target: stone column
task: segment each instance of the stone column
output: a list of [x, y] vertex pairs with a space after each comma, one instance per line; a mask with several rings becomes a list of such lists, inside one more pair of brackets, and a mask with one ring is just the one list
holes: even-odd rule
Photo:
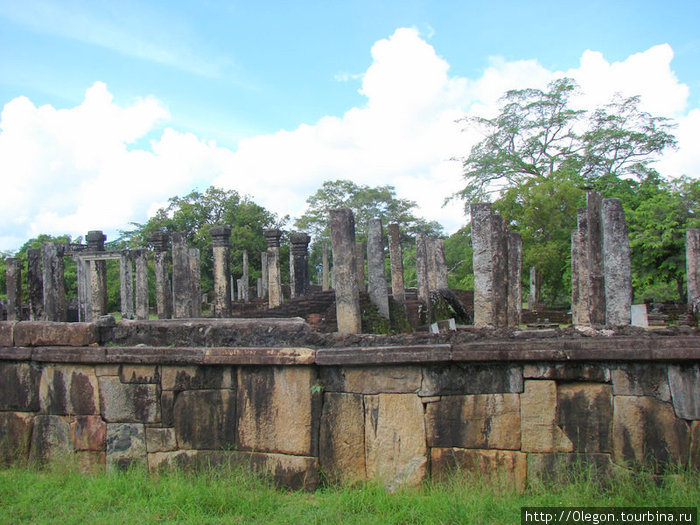
[[131, 254], [126, 251], [122, 251], [120, 258], [120, 289], [121, 309], [122, 317], [125, 319], [134, 319], [134, 299], [133, 272]]
[[242, 276], [240, 279], [240, 290], [241, 300], [244, 302], [249, 302], [250, 298], [249, 275], [249, 265], [248, 254], [247, 250], [244, 250], [242, 256]]
[[44, 320], [66, 322], [67, 310], [65, 292], [63, 254], [63, 248], [52, 242], [44, 242], [42, 245], [42, 271]]
[[416, 266], [417, 288], [417, 296], [419, 301], [428, 309], [430, 305], [430, 292], [428, 272], [428, 266], [427, 241], [426, 236], [422, 234], [418, 234], [416, 238]]
[[620, 200], [616, 198], [602, 200], [603, 249], [604, 259], [604, 280], [606, 311], [606, 325], [613, 326], [629, 325], [631, 321], [632, 287], [631, 276], [631, 265], [628, 232], [623, 209]]
[[586, 208], [579, 208], [577, 214], [578, 228], [572, 232], [571, 265], [572, 263], [572, 324], [575, 326], [587, 326], [591, 324], [590, 311], [590, 283], [589, 260], [587, 256], [587, 239], [589, 234], [588, 227], [588, 216]]
[[[529, 310], [536, 310], [537, 306], [539, 302], [539, 292], [537, 278], [538, 280], [537, 274], [536, 267], [532, 266], [534, 267], [530, 267], [530, 291], [527, 298]], [[573, 243], [572, 248], [573, 250]]]
[[[107, 314], [107, 302], [106, 261], [102, 260], [93, 260], [88, 262], [89, 287], [90, 305], [91, 309], [89, 317], [89, 320], [94, 320], [103, 315]], [[106, 238], [102, 231], [97, 230], [89, 231], [86, 236], [88, 253], [103, 253], [105, 250], [104, 245]]]
[[190, 275], [190, 259], [185, 234], [181, 232], [176, 232], [172, 234], [172, 280], [173, 314], [173, 318], [187, 318], [192, 316], [192, 310], [193, 306], [192, 297], [192, 285]]
[[508, 319], [507, 326], [513, 328], [517, 328], [520, 323], [522, 308], [521, 270], [522, 262], [522, 240], [520, 234], [509, 232], [507, 237], [508, 249], [508, 299], [507, 303], [508, 309]]
[[212, 237], [213, 253], [213, 272], [214, 302], [213, 306], [214, 312], [214, 317], [221, 318], [231, 316], [231, 300], [232, 296], [231, 289], [230, 254], [230, 238], [231, 230], [230, 226], [224, 225], [218, 226], [213, 226], [210, 231]]
[[322, 290], [326, 291], [330, 289], [330, 278], [328, 254], [328, 246], [326, 242], [324, 242], [322, 248]]
[[606, 323], [606, 299], [603, 255], [604, 251], [603, 231], [601, 223], [602, 201], [600, 192], [589, 191], [587, 195], [587, 217], [588, 233], [585, 239], [585, 246], [589, 277], [588, 291], [589, 297], [588, 301], [590, 322], [597, 325], [602, 325]]
[[268, 261], [267, 252], [261, 252], [261, 273], [262, 293], [261, 298], [267, 297], [268, 293], [269, 284], [268, 267]]
[[280, 269], [280, 239], [282, 232], [278, 229], [268, 229], [263, 231], [267, 244], [268, 294], [268, 304], [269, 308], [274, 308], [282, 304], [281, 274]]
[[28, 288], [29, 320], [40, 320], [44, 318], [43, 301], [43, 283], [41, 265], [41, 251], [38, 249], [27, 249], [27, 282]]
[[435, 275], [436, 289], [449, 288], [448, 277], [448, 273], [446, 259], [444, 251], [444, 239], [435, 239], [433, 246], [434, 250], [433, 257], [434, 255]]
[[192, 300], [192, 310], [191, 317], [196, 318], [202, 317], [201, 269], [200, 256], [200, 252], [198, 248], [189, 248], [188, 252], [190, 273], [190, 277]]
[[262, 280], [261, 276], [256, 279], [256, 289], [257, 297], [259, 298], [263, 298], [264, 296]]
[[686, 252], [687, 286], [687, 298], [688, 304], [692, 306], [697, 298], [700, 297], [700, 229], [688, 229], [686, 233]]
[[358, 289], [361, 292], [365, 292], [367, 289], [365, 283], [365, 246], [363, 242], [356, 241], [355, 246], [355, 267], [356, 277]]
[[508, 326], [508, 287], [507, 283], [508, 275], [508, 237], [505, 223], [502, 217], [496, 214], [492, 214], [492, 245], [494, 249], [492, 253], [493, 263], [492, 269], [493, 269], [492, 283], [493, 303], [492, 307], [493, 317], [493, 325], [497, 327], [503, 327]]
[[371, 302], [378, 308], [380, 315], [388, 319], [389, 317], [389, 309], [385, 263], [385, 255], [384, 248], [383, 231], [381, 219], [376, 218], [369, 221], [367, 249], [368, 273], [368, 290]]
[[289, 278], [290, 294], [290, 298], [296, 297], [295, 281], [293, 255], [291, 248], [289, 254]]
[[84, 322], [88, 320], [92, 314], [89, 264], [82, 255], [77, 254], [72, 257], [76, 263], [76, 274], [78, 302], [78, 318], [80, 322]]
[[168, 319], [172, 317], [172, 293], [168, 269], [169, 265], [168, 256], [168, 234], [164, 232], [156, 232], [151, 236], [150, 240], [154, 247], [154, 259], [156, 290], [156, 310], [159, 319]]
[[470, 205], [471, 221], [471, 231], [473, 251], [474, 289], [474, 325], [478, 327], [494, 326], [493, 297], [494, 293], [493, 272], [493, 261], [494, 241], [492, 233], [492, 216], [491, 203], [475, 203]]
[[22, 288], [20, 258], [5, 258], [6, 272], [6, 288], [8, 304], [7, 313], [7, 321], [17, 321], [22, 320]]
[[310, 241], [310, 236], [302, 232], [297, 232], [290, 235], [292, 261], [293, 273], [293, 286], [296, 296], [307, 296], [309, 292], [308, 257], [308, 245]]
[[335, 286], [336, 306], [338, 329], [339, 333], [361, 333], [361, 320], [357, 274], [355, 235], [355, 227], [353, 214], [350, 209], [337, 209], [329, 211], [329, 219], [331, 235], [334, 280]]
[[391, 273], [392, 291], [392, 296], [394, 300], [401, 304], [405, 304], [405, 287], [403, 271], [403, 266], [402, 249], [400, 241], [400, 232], [398, 224], [392, 223], [387, 226]]
[[135, 317], [139, 320], [148, 320], [149, 316], [148, 276], [148, 268], [146, 251], [144, 249], [134, 250], [135, 262]]

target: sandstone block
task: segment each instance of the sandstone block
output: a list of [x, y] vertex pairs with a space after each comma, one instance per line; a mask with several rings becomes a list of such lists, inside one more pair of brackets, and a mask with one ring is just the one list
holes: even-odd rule
[[41, 376], [41, 369], [26, 363], [0, 362], [0, 410], [34, 412], [39, 410], [39, 387]]
[[145, 431], [146, 441], [146, 447], [150, 459], [150, 454], [156, 452], [169, 452], [177, 449], [177, 443], [174, 428], [165, 428], [147, 427]]
[[700, 470], [700, 422], [695, 421], [691, 425], [691, 435], [690, 458], [690, 467], [696, 470]]
[[519, 450], [521, 445], [520, 432], [520, 403], [518, 394], [481, 394], [477, 395], [453, 396], [443, 396], [439, 402], [431, 403], [426, 406], [425, 416], [428, 446], [444, 448], [458, 447], [462, 448]]
[[558, 425], [556, 420], [557, 408], [557, 390], [555, 381], [545, 380], [525, 380], [524, 391], [520, 396], [521, 412], [521, 450], [525, 452], [571, 452], [574, 448], [573, 443]]
[[567, 436], [573, 445], [575, 452], [603, 453], [610, 452], [612, 447], [611, 437], [613, 413], [612, 394], [612, 389], [611, 385], [584, 383], [564, 383], [557, 386], [557, 423]]
[[651, 396], [665, 402], [671, 402], [671, 395], [668, 382], [667, 365], [662, 364], [658, 365], [650, 364], [626, 363], [612, 369], [613, 395]]
[[527, 458], [527, 476], [529, 482], [555, 482], [564, 483], [572, 481], [571, 476], [584, 472], [589, 472], [594, 479], [602, 481], [610, 477], [613, 466], [610, 454], [594, 453], [528, 453]]
[[338, 392], [368, 394], [389, 393], [415, 393], [420, 389], [422, 376], [420, 366], [349, 366], [345, 367], [322, 367], [320, 374], [320, 378], [326, 392]]
[[81, 347], [99, 343], [100, 339], [98, 326], [93, 323], [70, 323], [39, 321], [18, 322], [14, 328], [14, 345], [19, 346], [64, 346]]
[[690, 440], [688, 423], [676, 417], [672, 405], [651, 397], [614, 396], [613, 442], [613, 459], [618, 464], [630, 463], [634, 465], [642, 464], [654, 467], [656, 472], [660, 474], [667, 465], [676, 463], [687, 464]]
[[43, 463], [64, 458], [72, 454], [73, 450], [69, 421], [70, 417], [51, 415], [37, 415], [34, 419], [34, 427], [31, 441], [30, 460], [37, 461]]
[[0, 412], [0, 465], [9, 465], [17, 460], [27, 459], [29, 454], [33, 425], [33, 414], [8, 412]]
[[83, 450], [74, 452], [74, 457], [80, 471], [85, 474], [96, 474], [105, 472], [106, 460], [106, 453], [104, 450], [100, 451], [81, 451]]
[[83, 451], [104, 451], [106, 444], [106, 434], [107, 426], [100, 416], [76, 416], [70, 423], [71, 436], [74, 450]]
[[158, 383], [160, 379], [157, 366], [131, 365], [126, 364], [121, 366], [120, 375], [121, 381], [124, 383]]
[[696, 364], [692, 366], [684, 365], [669, 365], [668, 370], [668, 378], [675, 411], [677, 416], [681, 418], [693, 420], [700, 420], [700, 365]]
[[0, 347], [10, 347], [14, 346], [13, 329], [17, 321], [0, 321]]
[[41, 412], [51, 414], [74, 415], [92, 415], [100, 413], [100, 407], [98, 381], [93, 368], [88, 366], [47, 365], [43, 369], [39, 388]]
[[96, 376], [120, 376], [120, 365], [116, 364], [103, 364], [101, 365], [95, 365], [94, 368]]
[[431, 448], [431, 474], [434, 479], [447, 479], [456, 470], [462, 470], [470, 472], [477, 472], [487, 479], [492, 479], [497, 482], [520, 492], [524, 491], [527, 479], [527, 454], [517, 451], [487, 450], [452, 448]]
[[363, 396], [356, 394], [349, 394], [326, 392], [324, 396], [323, 410], [321, 420], [319, 450], [319, 462], [323, 470], [332, 481], [346, 485], [366, 478], [366, 471], [364, 441], [365, 437]]
[[213, 366], [186, 366], [182, 367], [170, 366], [161, 366], [161, 384], [163, 390], [174, 390], [179, 391], [201, 389], [227, 389], [232, 388], [233, 384], [232, 377], [232, 372], [230, 367]]
[[175, 392], [171, 391], [162, 391], [160, 398], [161, 404], [161, 425], [168, 427], [173, 427], [173, 411], [175, 396]]
[[179, 449], [231, 449], [235, 447], [236, 427], [236, 403], [235, 392], [227, 390], [194, 390], [180, 393], [176, 396], [173, 411], [174, 428]]
[[107, 425], [106, 446], [106, 465], [108, 471], [117, 469], [121, 470], [126, 469], [133, 465], [147, 465], [144, 425], [135, 423], [111, 423]]
[[104, 420], [110, 423], [125, 422], [158, 423], [160, 419], [159, 399], [157, 386], [152, 384], [123, 384], [118, 377], [110, 376], [98, 377], [100, 397], [101, 413]]
[[379, 394], [365, 396], [365, 446], [366, 468], [368, 478], [381, 480], [389, 490], [394, 490], [402, 486], [411, 486], [420, 484], [426, 476], [428, 462], [423, 411], [423, 406], [416, 394]]
[[419, 395], [424, 396], [472, 394], [508, 393], [518, 393], [523, 391], [523, 374], [521, 365], [475, 365], [451, 364], [449, 365], [433, 365], [423, 367], [423, 380]]
[[569, 381], [589, 381], [593, 382], [606, 383], [611, 381], [610, 369], [604, 365], [589, 363], [567, 362], [565, 363], [547, 363], [525, 364], [523, 368], [523, 375], [525, 379], [547, 379]]

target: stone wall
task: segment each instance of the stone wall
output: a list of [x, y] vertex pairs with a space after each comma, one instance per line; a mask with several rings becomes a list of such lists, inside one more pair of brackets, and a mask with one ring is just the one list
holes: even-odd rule
[[[316, 488], [320, 472], [341, 483], [378, 477], [390, 488], [416, 484], [431, 476], [440, 479], [456, 468], [497, 473], [521, 490], [530, 481], [578, 462], [594, 466], [603, 476], [617, 465], [635, 468], [645, 463], [660, 472], [668, 465], [679, 463], [700, 468], [700, 339], [695, 332], [685, 336], [534, 339], [369, 347], [295, 347], [293, 342], [305, 325], [302, 320], [125, 321], [114, 327], [85, 323], [0, 322], [0, 461], [22, 458], [44, 462], [69, 454], [86, 468], [113, 469], [136, 463], [155, 471], [171, 465], [194, 466], [240, 463], [270, 474], [287, 487]], [[250, 332], [275, 333], [277, 346], [263, 346], [273, 340], [251, 337]]]

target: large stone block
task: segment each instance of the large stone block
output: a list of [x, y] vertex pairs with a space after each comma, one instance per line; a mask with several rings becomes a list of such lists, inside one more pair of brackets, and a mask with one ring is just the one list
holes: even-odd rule
[[42, 413], [65, 415], [92, 415], [100, 413], [98, 381], [93, 368], [88, 366], [46, 365], [42, 372], [39, 391], [41, 409]]
[[169, 452], [177, 449], [177, 443], [174, 428], [167, 428], [147, 427], [145, 432], [146, 438], [146, 447], [148, 453], [161, 452]]
[[39, 410], [39, 387], [41, 376], [41, 368], [28, 363], [0, 362], [0, 410], [33, 412]]
[[126, 364], [121, 366], [120, 375], [121, 381], [124, 383], [158, 383], [160, 379], [158, 368], [157, 366], [131, 365]]
[[423, 396], [446, 395], [477, 394], [506, 393], [520, 393], [523, 389], [523, 380], [522, 365], [481, 365], [450, 364], [448, 365], [432, 365], [423, 367], [423, 381], [419, 394]]
[[72, 454], [73, 450], [71, 433], [70, 428], [70, 418], [66, 416], [46, 415], [37, 415], [34, 419], [34, 427], [31, 441], [30, 460], [36, 461], [40, 463], [56, 460], [63, 459]]
[[451, 448], [431, 448], [431, 473], [433, 478], [440, 480], [448, 479], [455, 471], [460, 470], [477, 473], [485, 478], [514, 489], [520, 492], [524, 491], [527, 479], [527, 454], [516, 451], [488, 450]]
[[668, 378], [675, 411], [677, 416], [685, 419], [696, 420], [700, 420], [700, 365], [696, 364], [691, 366], [685, 365], [669, 365], [668, 370]]
[[322, 367], [320, 373], [320, 379], [326, 392], [338, 392], [368, 394], [389, 393], [416, 393], [421, 387], [421, 368], [417, 366], [349, 366], [345, 367]]
[[604, 365], [595, 363], [567, 362], [562, 363], [546, 363], [526, 364], [523, 368], [523, 377], [526, 379], [547, 379], [565, 381], [589, 381], [593, 382], [606, 383], [611, 381], [610, 369]]
[[356, 394], [348, 394], [328, 392], [324, 394], [323, 410], [321, 419], [319, 449], [319, 460], [322, 470], [332, 481], [347, 485], [366, 478], [365, 451], [364, 446], [365, 437], [363, 396]]
[[521, 413], [521, 450], [525, 452], [571, 452], [575, 447], [566, 434], [557, 424], [557, 389], [555, 381], [547, 380], [525, 380], [524, 385], [524, 392], [520, 395]]
[[29, 454], [33, 425], [33, 414], [6, 412], [0, 412], [0, 465], [8, 465], [17, 460], [26, 460]]
[[550, 482], [565, 483], [574, 481], [574, 477], [586, 473], [596, 480], [603, 481], [609, 478], [612, 473], [613, 467], [610, 455], [601, 453], [528, 453], [527, 458], [527, 476], [529, 482]]
[[317, 443], [314, 438], [317, 434], [320, 412], [320, 394], [311, 392], [317, 377], [312, 367], [275, 367], [241, 367], [238, 371], [238, 397], [236, 411], [238, 422], [238, 441], [239, 449], [309, 456], [316, 455]]
[[233, 384], [232, 377], [232, 371], [230, 367], [222, 366], [161, 366], [161, 384], [163, 390], [173, 390], [177, 391], [201, 389], [227, 389], [232, 388]]
[[690, 440], [688, 424], [684, 420], [677, 418], [671, 405], [650, 397], [624, 396], [614, 396], [613, 442], [613, 456], [616, 463], [637, 465], [642, 464], [653, 467], [659, 474], [668, 465], [678, 463], [685, 465], [688, 459]]
[[463, 448], [519, 450], [521, 445], [520, 432], [520, 404], [518, 394], [479, 394], [481, 395], [443, 396], [438, 402], [428, 403], [425, 416], [428, 446], [444, 448], [458, 447]]
[[93, 323], [68, 323], [41, 321], [18, 322], [14, 328], [14, 346], [64, 346], [81, 347], [99, 343], [100, 339], [99, 327]]
[[71, 436], [74, 449], [80, 451], [104, 451], [106, 444], [106, 434], [107, 426], [100, 416], [76, 416], [70, 423]]
[[121, 470], [129, 468], [133, 465], [142, 466], [147, 466], [147, 462], [144, 425], [133, 423], [111, 423], [107, 425], [106, 446], [106, 462], [107, 470]]
[[382, 481], [388, 489], [393, 490], [405, 485], [411, 486], [420, 484], [426, 476], [428, 460], [423, 412], [423, 405], [416, 394], [379, 394], [365, 396], [365, 446], [366, 468], [368, 478]]
[[86, 474], [97, 474], [104, 473], [106, 464], [106, 453], [103, 449], [102, 451], [75, 451], [73, 456], [80, 472]]
[[13, 329], [17, 321], [0, 321], [0, 347], [10, 347], [14, 346]]
[[612, 450], [611, 436], [613, 415], [612, 394], [612, 389], [611, 385], [584, 383], [564, 383], [557, 386], [557, 423], [567, 436], [573, 445], [575, 452], [598, 453], [606, 453]]
[[639, 363], [624, 363], [612, 369], [613, 395], [651, 396], [665, 402], [671, 402], [671, 395], [668, 382], [667, 365], [663, 364]]
[[236, 399], [235, 392], [228, 390], [194, 390], [180, 393], [176, 396], [173, 411], [174, 425], [178, 448], [211, 450], [222, 449], [234, 449], [236, 442]]
[[101, 413], [104, 420], [110, 423], [125, 422], [158, 423], [160, 419], [159, 399], [157, 386], [152, 384], [123, 384], [118, 377], [110, 376], [98, 377], [100, 397]]
[[691, 468], [695, 469], [700, 471], [700, 422], [695, 421], [691, 425], [691, 435], [690, 458], [690, 464]]

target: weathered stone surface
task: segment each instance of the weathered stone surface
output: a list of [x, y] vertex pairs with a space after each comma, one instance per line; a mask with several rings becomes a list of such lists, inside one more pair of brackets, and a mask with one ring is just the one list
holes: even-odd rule
[[39, 320], [43, 318], [43, 282], [41, 266], [41, 252], [37, 249], [31, 248], [27, 250], [27, 293], [31, 320]]
[[613, 442], [613, 453], [614, 461], [619, 464], [630, 463], [634, 465], [644, 464], [654, 467], [657, 472], [661, 472], [668, 465], [678, 463], [687, 464], [690, 441], [688, 424], [681, 419], [676, 418], [672, 405], [651, 397], [614, 396]]
[[182, 367], [168, 366], [160, 366], [161, 374], [161, 385], [163, 390], [173, 390], [177, 391], [203, 389], [228, 389], [233, 387], [232, 371], [230, 367], [226, 366], [222, 367], [206, 366], [186, 366]]
[[124, 251], [121, 255], [119, 262], [120, 302], [122, 317], [125, 319], [134, 319], [134, 297], [133, 274], [133, 268], [132, 257], [128, 252]]
[[610, 326], [630, 325], [631, 319], [632, 285], [630, 251], [627, 227], [620, 199], [614, 198], [602, 200], [602, 215], [604, 271], [606, 309], [606, 324]]
[[146, 466], [147, 462], [144, 425], [135, 423], [111, 423], [107, 425], [106, 448], [106, 462], [107, 470], [121, 470], [126, 469], [133, 465], [139, 465]]
[[159, 383], [159, 376], [158, 367], [154, 366], [130, 365], [125, 364], [121, 366], [120, 375], [121, 381], [124, 383]]
[[14, 461], [27, 459], [29, 454], [33, 425], [33, 414], [13, 412], [0, 412], [0, 465], [11, 465]]
[[22, 290], [21, 267], [21, 262], [19, 258], [13, 257], [5, 257], [6, 279], [7, 313], [7, 321], [22, 320]]
[[[584, 239], [588, 269], [588, 284], [586, 288], [588, 294], [589, 322], [595, 325], [601, 325], [606, 323], [606, 298], [605, 285], [603, 228], [601, 216], [602, 212], [602, 200], [601, 193], [597, 191], [588, 191], [586, 199], [586, 219], [588, 228], [586, 238]], [[609, 264], [608, 268], [612, 271], [613, 267]]]
[[83, 415], [92, 415], [100, 413], [100, 403], [98, 391], [98, 381], [93, 368], [88, 366], [48, 365], [43, 368], [39, 388], [41, 412], [49, 414], [70, 415], [78, 414]]
[[66, 321], [66, 302], [64, 276], [64, 267], [62, 251], [59, 251], [58, 244], [51, 242], [43, 242], [41, 255], [42, 261], [43, 307], [43, 319], [49, 321], [57, 321], [62, 322]]
[[170, 427], [174, 425], [173, 416], [173, 412], [175, 396], [175, 391], [163, 391], [160, 398], [161, 402], [161, 424], [164, 426]]
[[172, 276], [173, 318], [188, 318], [193, 316], [192, 278], [190, 267], [190, 260], [185, 233], [181, 232], [176, 232], [172, 234]]
[[573, 480], [569, 477], [573, 474], [579, 474], [583, 472], [589, 472], [594, 479], [605, 480], [609, 478], [613, 467], [610, 454], [597, 453], [528, 453], [527, 458], [527, 474], [529, 482], [539, 481], [544, 482], [556, 482], [565, 483]]
[[444, 365], [428, 365], [423, 367], [423, 380], [419, 394], [423, 396], [471, 394], [504, 393], [518, 393], [523, 391], [523, 380], [522, 367], [518, 365], [472, 365], [456, 364]]
[[477, 395], [442, 396], [439, 402], [431, 403], [426, 406], [425, 419], [428, 446], [446, 448], [453, 447], [466, 448], [516, 450], [520, 449], [520, 403], [518, 394], [481, 394]]
[[442, 480], [447, 479], [456, 470], [463, 470], [471, 472], [477, 472], [487, 479], [492, 479], [496, 482], [507, 487], [511, 487], [521, 493], [525, 488], [527, 477], [527, 454], [515, 451], [487, 450], [452, 448], [431, 448], [431, 474], [434, 479]]
[[574, 450], [574, 445], [562, 429], [556, 423], [557, 407], [557, 389], [555, 381], [545, 380], [525, 380], [524, 385], [524, 392], [520, 395], [521, 411], [521, 450], [525, 452], [570, 452]]
[[348, 209], [339, 209], [329, 211], [329, 221], [331, 233], [333, 264], [333, 276], [336, 299], [336, 314], [339, 333], [361, 333], [361, 316], [359, 298], [359, 284], [356, 274], [355, 231], [354, 219], [352, 211]]
[[611, 382], [611, 376], [610, 370], [606, 365], [595, 363], [545, 363], [525, 364], [523, 367], [523, 377], [526, 379], [547, 379], [571, 381]]
[[178, 448], [185, 449], [201, 449], [205, 450], [228, 449], [234, 448], [236, 443], [236, 399], [235, 392], [228, 390], [194, 390], [182, 392], [176, 395], [173, 411], [173, 419]]
[[318, 420], [320, 415], [319, 394], [313, 395], [312, 388], [316, 380], [315, 370], [310, 367], [239, 367], [238, 374], [238, 398], [236, 410], [238, 421], [238, 443], [241, 450], [249, 450], [311, 456], [316, 454], [317, 444], [313, 436], [317, 436]]
[[428, 263], [427, 242], [425, 234], [418, 234], [416, 237], [416, 267], [417, 295], [418, 299], [425, 308], [429, 308], [430, 302], [430, 291], [428, 271]]
[[201, 271], [200, 252], [198, 248], [188, 248], [188, 259], [190, 274], [190, 279], [192, 303], [192, 310], [191, 317], [202, 317], [202, 301], [201, 278]]
[[393, 299], [401, 304], [405, 304], [405, 292], [404, 273], [402, 249], [400, 241], [400, 230], [398, 224], [392, 223], [387, 226], [387, 231], [389, 243], [391, 278], [391, 286]]
[[98, 377], [100, 397], [101, 413], [104, 420], [110, 423], [123, 422], [157, 423], [160, 419], [158, 392], [157, 386], [152, 384], [122, 384], [118, 377], [108, 376]]
[[41, 369], [28, 363], [0, 362], [0, 410], [19, 411], [24, 411], [31, 412], [39, 410], [39, 387], [41, 375]]
[[94, 365], [95, 375], [99, 377], [102, 376], [120, 376], [120, 365], [116, 364], [106, 364], [102, 365]]
[[371, 302], [376, 306], [380, 315], [389, 319], [389, 308], [387, 287], [385, 257], [383, 233], [382, 222], [380, 218], [369, 220], [368, 232], [367, 251], [368, 275], [368, 290]]
[[135, 277], [134, 281], [135, 291], [135, 318], [141, 320], [147, 320], [149, 316], [148, 271], [148, 265], [146, 251], [142, 249], [134, 251], [135, 259]]
[[91, 346], [88, 347], [33, 347], [31, 350], [31, 359], [36, 362], [52, 363], [79, 364], [105, 363], [106, 359], [105, 347]]
[[692, 229], [688, 228], [686, 232], [686, 258], [687, 296], [688, 304], [692, 305], [695, 300], [700, 296], [700, 229]]
[[658, 364], [625, 363], [611, 369], [613, 391], [613, 395], [653, 396], [661, 401], [667, 402], [671, 402], [671, 394], [668, 383], [667, 365], [663, 364]]
[[273, 308], [282, 304], [281, 274], [280, 265], [280, 238], [282, 232], [278, 229], [268, 229], [263, 231], [267, 245], [267, 282], [268, 304], [269, 308]]
[[65, 323], [38, 321], [18, 322], [14, 327], [14, 346], [64, 346], [81, 347], [99, 343], [99, 329], [97, 325], [92, 323]]
[[168, 269], [169, 258], [167, 250], [167, 234], [162, 234], [166, 236], [166, 246], [165, 250], [161, 251], [156, 250], [154, 254], [154, 261], [156, 288], [156, 308], [159, 319], [168, 319], [172, 317], [172, 296], [170, 280]]
[[394, 490], [404, 485], [410, 486], [420, 484], [426, 476], [428, 459], [427, 454], [423, 408], [420, 398], [413, 394], [381, 394], [365, 396], [365, 446], [366, 468], [368, 478], [382, 481], [389, 490]]
[[308, 258], [308, 245], [311, 239], [308, 234], [301, 232], [290, 233], [290, 242], [291, 244], [290, 255], [292, 259], [290, 269], [290, 273], [293, 268], [293, 279], [290, 279], [290, 283], [294, 292], [292, 297], [297, 297], [307, 295], [309, 291]]
[[320, 380], [326, 392], [339, 392], [369, 394], [388, 393], [415, 393], [421, 388], [421, 366], [407, 366], [371, 366], [325, 367], [320, 369]]
[[16, 321], [0, 321], [0, 347], [10, 347], [14, 346], [13, 331], [14, 326], [16, 323]]
[[356, 394], [333, 393], [329, 392], [324, 394], [323, 412], [321, 419], [319, 451], [319, 462], [323, 471], [332, 481], [347, 485], [366, 478], [365, 450], [364, 446], [365, 436], [363, 396]]
[[695, 421], [691, 423], [691, 435], [690, 458], [690, 465], [692, 469], [700, 470], [700, 422]]
[[449, 361], [451, 353], [451, 344], [432, 344], [429, 345], [388, 346], [320, 349], [316, 350], [315, 364], [323, 366], [382, 365], [389, 365]]
[[574, 452], [597, 453], [605, 453], [610, 452], [612, 447], [611, 436], [613, 415], [612, 410], [612, 389], [611, 385], [584, 383], [565, 383], [557, 385], [557, 423], [567, 436], [573, 445]]
[[100, 416], [75, 416], [70, 423], [70, 428], [73, 447], [75, 450], [86, 451], [104, 451], [106, 444], [106, 434], [107, 426]]
[[230, 315], [231, 307], [231, 295], [230, 248], [230, 240], [231, 228], [227, 225], [211, 226], [210, 232], [212, 237], [213, 251], [213, 264], [214, 284], [213, 288], [214, 296], [214, 317], [226, 317]]
[[177, 449], [177, 442], [174, 428], [166, 428], [148, 427], [145, 429], [146, 443], [146, 448], [148, 453], [161, 452], [169, 452]]
[[97, 474], [105, 472], [106, 460], [106, 453], [103, 449], [102, 451], [75, 451], [73, 456], [80, 472], [84, 474]]
[[691, 366], [685, 365], [668, 365], [668, 379], [674, 408], [677, 416], [685, 419], [696, 420], [700, 420], [700, 365], [696, 364]]
[[491, 203], [475, 203], [470, 206], [472, 234], [474, 280], [474, 325], [478, 327], [494, 326], [494, 309], [493, 300], [495, 285], [493, 278], [494, 266], [493, 253], [495, 249], [492, 233], [492, 216]]
[[229, 365], [311, 365], [315, 363], [315, 350], [308, 348], [262, 347], [218, 347], [214, 348], [207, 348], [204, 360], [204, 364]]
[[65, 416], [45, 415], [37, 415], [34, 419], [34, 428], [32, 434], [30, 456], [30, 460], [37, 461], [41, 463], [67, 457], [73, 452], [72, 441], [69, 420], [70, 418]]
[[507, 278], [507, 327], [517, 328], [519, 326], [522, 312], [522, 293], [521, 289], [522, 273], [522, 241], [520, 233], [511, 232], [507, 232]]

